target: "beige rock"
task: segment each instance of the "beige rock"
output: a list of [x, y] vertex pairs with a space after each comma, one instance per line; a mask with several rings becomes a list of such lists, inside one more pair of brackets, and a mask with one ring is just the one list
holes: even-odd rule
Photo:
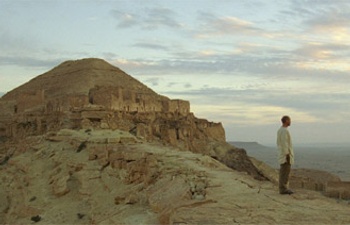
[[66, 194], [70, 191], [68, 187], [67, 183], [70, 178], [70, 176], [68, 175], [64, 176], [58, 176], [53, 178], [53, 194], [58, 197], [62, 196]]
[[251, 162], [254, 164], [254, 165], [259, 171], [262, 174], [269, 180], [275, 184], [278, 184], [279, 175], [277, 170], [272, 168], [266, 164], [252, 157], [250, 157]]
[[136, 143], [137, 142], [135, 138], [136, 137], [120, 137], [120, 143]]
[[107, 141], [108, 144], [113, 144], [120, 143], [121, 142], [120, 137], [116, 137], [112, 138], [108, 138]]

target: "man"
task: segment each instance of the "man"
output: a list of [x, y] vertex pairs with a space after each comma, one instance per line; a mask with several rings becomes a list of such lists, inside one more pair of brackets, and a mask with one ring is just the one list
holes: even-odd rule
[[278, 160], [280, 165], [279, 178], [279, 193], [282, 194], [294, 194], [292, 193], [294, 192], [289, 189], [289, 177], [291, 169], [291, 165], [294, 164], [294, 155], [291, 138], [288, 128], [291, 124], [291, 120], [289, 116], [283, 116], [281, 120], [282, 121], [282, 125], [280, 129], [278, 130], [277, 135], [277, 144], [279, 156], [278, 155]]

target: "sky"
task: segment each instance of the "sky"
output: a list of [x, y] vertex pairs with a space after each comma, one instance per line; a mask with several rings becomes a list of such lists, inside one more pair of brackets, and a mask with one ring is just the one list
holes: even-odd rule
[[284, 115], [290, 115], [292, 119], [291, 131], [294, 144], [309, 143], [350, 143], [348, 136], [350, 121], [350, 24], [350, 1], [344, 0], [331, 1], [327, 0], [182, 0], [45, 0], [0, 0], [0, 93], [5, 93], [54, 67], [64, 61], [92, 57], [101, 58], [118, 67], [159, 93], [175, 99], [183, 99], [191, 101], [191, 110], [198, 117], [223, 123], [228, 141], [257, 141], [264, 144], [274, 144], [277, 130], [280, 126], [280, 118]]

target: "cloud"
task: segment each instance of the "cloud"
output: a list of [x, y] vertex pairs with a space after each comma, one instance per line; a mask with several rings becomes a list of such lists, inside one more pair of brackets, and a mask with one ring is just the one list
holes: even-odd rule
[[335, 43], [329, 44], [314, 42], [310, 42], [312, 43], [307, 43], [302, 46], [295, 51], [296, 54], [301, 57], [311, 57], [314, 59], [335, 59], [339, 57], [345, 53], [347, 55], [345, 56], [350, 56], [350, 45], [339, 43], [341, 44]]
[[201, 12], [199, 16], [199, 20], [203, 23], [202, 24], [197, 34], [197, 37], [204, 38], [216, 36], [231, 35], [251, 35], [255, 34], [260, 31], [262, 30], [254, 26], [254, 24], [248, 21], [240, 19], [236, 17], [229, 16], [219, 17], [213, 14], [209, 13], [205, 13]]
[[103, 58], [109, 61], [110, 60], [118, 57], [118, 55], [112, 52], [103, 52], [102, 54]]
[[111, 13], [112, 14], [114, 18], [116, 18], [118, 22], [117, 27], [120, 28], [129, 28], [138, 25], [139, 21], [139, 17], [133, 14], [122, 12], [118, 10], [112, 10]]
[[38, 39], [34, 38], [30, 35], [26, 34], [16, 35], [12, 33], [10, 29], [3, 27], [0, 23], [0, 54], [13, 55], [11, 54], [20, 53], [29, 53], [35, 51], [40, 41]]
[[110, 63], [115, 65], [123, 70], [128, 70], [136, 72], [140, 72], [144, 73], [145, 72], [144, 69], [146, 68], [150, 68], [155, 66], [156, 62], [151, 60], [135, 59], [130, 60], [130, 59], [121, 58], [117, 58], [117, 59], [110, 60]]
[[212, 13], [200, 12], [198, 18], [201, 25], [192, 32], [195, 38], [203, 39], [204, 38], [213, 38], [229, 36], [245, 36], [257, 38], [266, 38], [270, 39], [277, 38], [283, 38], [286, 36], [290, 35], [288, 31], [275, 31], [264, 28], [258, 26], [253, 22], [236, 17], [232, 16], [218, 16]]
[[[328, 62], [318, 63], [315, 59], [310, 56], [316, 52], [306, 48], [291, 50], [292, 51], [272, 49], [266, 54], [264, 49], [242, 54], [233, 53], [229, 54], [218, 54], [210, 55], [190, 54], [186, 52], [180, 57], [160, 60], [156, 59], [128, 59], [122, 60], [118, 59], [113, 61], [114, 64], [133, 73], [139, 73], [153, 75], [157, 74], [168, 75], [181, 75], [185, 76], [189, 74], [224, 74], [232, 76], [236, 74], [243, 74], [250, 77], [263, 77], [267, 79], [303, 79], [306, 77], [316, 79], [327, 79], [332, 76], [334, 76], [345, 81], [350, 81], [350, 77], [348, 75], [348, 71], [337, 68], [337, 65], [333, 65]], [[328, 49], [336, 48], [336, 46], [328, 46]], [[302, 54], [307, 51], [310, 57]]]
[[320, 10], [315, 16], [311, 17], [305, 21], [305, 24], [311, 27], [316, 30], [325, 30], [325, 31], [333, 28], [337, 29], [338, 28], [344, 28], [348, 27], [348, 22], [350, 18], [348, 11], [350, 8], [350, 2], [349, 4], [340, 6], [343, 8], [335, 7], [328, 7], [330, 8]]
[[249, 125], [253, 125], [257, 126], [271, 124], [276, 123], [282, 115], [288, 114], [293, 116], [293, 119], [297, 120], [300, 123], [312, 123], [320, 120], [309, 113], [290, 108], [277, 106], [273, 106], [256, 104], [248, 104], [245, 102], [235, 102], [230, 106], [210, 105], [196, 105], [192, 107], [195, 111], [204, 116], [208, 116], [225, 124], [233, 124], [236, 126]]
[[187, 82], [184, 86], [184, 88], [188, 89], [193, 87], [192, 84], [188, 83]]
[[[332, 2], [335, 4], [329, 4], [329, 1], [325, 0], [292, 0], [294, 1], [289, 1], [290, 5], [288, 9], [281, 11], [281, 16], [286, 20], [290, 22], [294, 22], [294, 26], [299, 25], [301, 32], [306, 38], [311, 39], [341, 41], [345, 41], [349, 40], [350, 36], [350, 31], [348, 26], [348, 22], [350, 18], [348, 11], [350, 10], [350, 1], [340, 1]], [[299, 24], [295, 24], [295, 20], [299, 22]]]
[[167, 85], [167, 87], [171, 88], [178, 84], [177, 82], [169, 82]]
[[183, 26], [175, 19], [176, 15], [177, 14], [173, 11], [167, 8], [152, 8], [147, 10], [147, 16], [144, 22], [145, 24], [145, 28], [150, 29], [156, 29], [160, 27], [161, 27], [179, 28]]
[[15, 56], [0, 56], [0, 65], [14, 65], [22, 67], [38, 67], [49, 68], [53, 67], [62, 62], [66, 60], [68, 60], [63, 58], [51, 59], [43, 59], [39, 58], [22, 56], [23, 57]]
[[158, 86], [159, 84], [159, 80], [161, 79], [157, 78], [149, 78], [143, 81], [146, 83], [149, 83], [153, 86]]
[[[350, 111], [348, 113], [350, 93], [341, 93], [331, 92], [326, 89], [322, 89], [315, 91], [303, 90], [303, 88], [293, 90], [263, 89], [257, 87], [254, 89], [216, 88], [210, 88], [194, 89], [185, 91], [181, 90], [174, 90], [165, 92], [164, 94], [181, 98], [188, 99], [200, 108], [200, 112], [206, 109], [206, 113], [212, 113], [225, 115], [229, 118], [234, 119], [239, 118], [237, 122], [255, 124], [254, 118], [260, 118], [265, 123], [270, 123], [276, 116], [278, 117], [284, 114], [290, 114], [296, 116], [298, 120], [306, 123], [315, 122], [325, 123], [340, 122], [345, 118], [350, 116]], [[244, 121], [239, 121], [244, 118]]]
[[169, 49], [169, 48], [161, 44], [145, 42], [138, 42], [138, 43], [132, 45], [133, 47], [144, 48], [144, 49], [159, 50], [168, 51]]
[[160, 7], [156, 7], [152, 8], [147, 8], [143, 10], [144, 12], [143, 14], [129, 13], [123, 12], [119, 10], [111, 10], [112, 16], [118, 21], [117, 28], [129, 28], [137, 26], [144, 29], [153, 30], [165, 27], [170, 28], [179, 28], [183, 26], [180, 22], [177, 21], [175, 12], [168, 8]]

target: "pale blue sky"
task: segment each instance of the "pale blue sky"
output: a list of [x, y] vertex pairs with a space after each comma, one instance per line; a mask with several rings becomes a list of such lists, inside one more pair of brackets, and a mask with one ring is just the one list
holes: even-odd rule
[[293, 119], [292, 131], [295, 143], [318, 142], [350, 142], [348, 137], [350, 121], [349, 57], [350, 53], [350, 1], [306, 0], [244, 0], [117, 0], [83, 0], [79, 1], [69, 0], [33, 0], [29, 1], [9, 0], [0, 0], [0, 92], [6, 92], [55, 66], [65, 60], [93, 57], [102, 58], [115, 65], [141, 81], [159, 93], [170, 97], [190, 100], [193, 112], [199, 117], [223, 123], [226, 130], [228, 140], [241, 141], [258, 141], [262, 143], [274, 143], [276, 131], [280, 125], [279, 117], [288, 113]]

